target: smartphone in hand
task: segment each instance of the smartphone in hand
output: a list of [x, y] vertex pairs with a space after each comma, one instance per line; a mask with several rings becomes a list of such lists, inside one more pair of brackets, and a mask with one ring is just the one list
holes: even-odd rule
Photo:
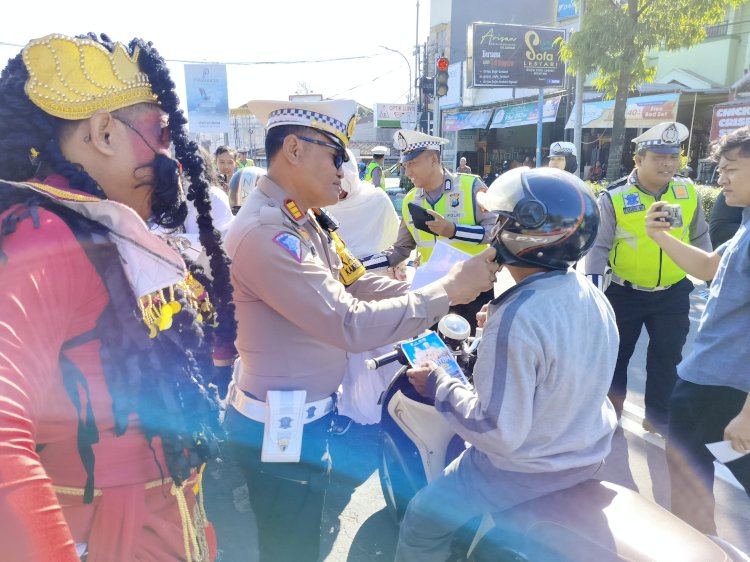
[[427, 212], [422, 206], [409, 201], [408, 205], [409, 213], [416, 228], [425, 232], [432, 234], [435, 234], [427, 227], [426, 222], [434, 220], [434, 217]]

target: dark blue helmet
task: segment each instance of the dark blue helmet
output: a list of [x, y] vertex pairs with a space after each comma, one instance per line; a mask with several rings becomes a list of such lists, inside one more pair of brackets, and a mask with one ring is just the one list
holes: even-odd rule
[[594, 244], [600, 222], [598, 208], [593, 193], [579, 178], [567, 172], [552, 168], [536, 168], [521, 167], [509, 171], [496, 179], [485, 192], [478, 193], [477, 200], [487, 210], [498, 213], [498, 220], [494, 228], [492, 245], [496, 248], [498, 261], [519, 266], [540, 267], [551, 269], [567, 269], [583, 257]]

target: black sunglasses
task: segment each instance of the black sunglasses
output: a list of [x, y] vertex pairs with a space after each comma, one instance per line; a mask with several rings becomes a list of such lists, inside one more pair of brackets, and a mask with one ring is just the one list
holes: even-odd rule
[[348, 160], [345, 150], [341, 146], [311, 138], [298, 135], [294, 135], [301, 140], [311, 143], [330, 148], [336, 150], [336, 154], [334, 156], [334, 164], [336, 169], [340, 169], [344, 161]]

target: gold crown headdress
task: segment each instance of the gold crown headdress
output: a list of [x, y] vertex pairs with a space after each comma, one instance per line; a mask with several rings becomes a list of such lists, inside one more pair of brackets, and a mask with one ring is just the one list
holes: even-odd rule
[[29, 78], [25, 86], [26, 93], [31, 101], [48, 114], [68, 120], [86, 119], [98, 110], [112, 111], [139, 103], [158, 103], [158, 99], [154, 93], [145, 73], [141, 72], [138, 63], [139, 49], [131, 57], [122, 43], [117, 43], [112, 52], [99, 43], [91, 39], [73, 38], [57, 34], [53, 34], [29, 42], [22, 52], [23, 61], [29, 73]]

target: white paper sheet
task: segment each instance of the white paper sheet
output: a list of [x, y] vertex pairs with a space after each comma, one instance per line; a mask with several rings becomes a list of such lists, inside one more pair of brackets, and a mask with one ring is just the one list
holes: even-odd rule
[[411, 286], [411, 290], [416, 290], [430, 283], [439, 279], [448, 273], [453, 265], [461, 262], [473, 256], [444, 242], [438, 241], [435, 245], [429, 260], [425, 265], [421, 266], [416, 270]]
[[718, 442], [705, 444], [706, 446], [719, 462], [725, 463], [733, 461], [746, 455], [748, 453], [742, 453], [738, 452], [732, 448], [731, 441], [727, 440]]

